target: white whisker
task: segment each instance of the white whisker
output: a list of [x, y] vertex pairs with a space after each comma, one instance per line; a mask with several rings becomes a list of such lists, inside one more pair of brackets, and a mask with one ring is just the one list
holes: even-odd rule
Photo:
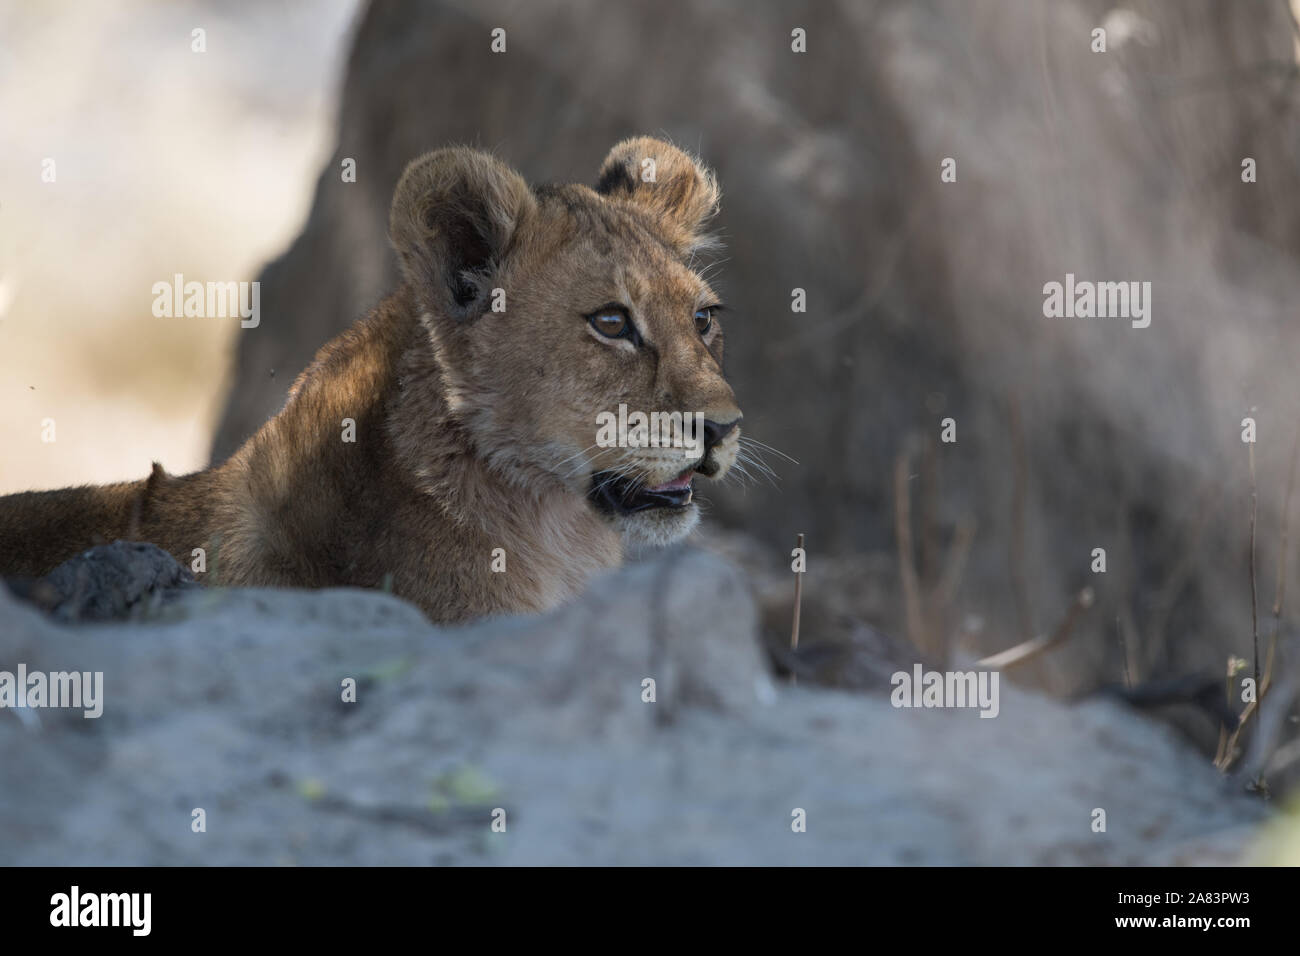
[[798, 465], [799, 462], [778, 449], [755, 439], [747, 435], [742, 434], [738, 440], [743, 444], [747, 444], [765, 449], [774, 453], [794, 464]]

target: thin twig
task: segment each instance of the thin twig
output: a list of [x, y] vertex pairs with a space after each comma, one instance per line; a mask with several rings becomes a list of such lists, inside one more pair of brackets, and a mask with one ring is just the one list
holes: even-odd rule
[[980, 660], [976, 667], [1003, 670], [1025, 663], [1065, 641], [1071, 634], [1079, 616], [1094, 603], [1094, 594], [1091, 588], [1085, 587], [1077, 593], [1066, 615], [1054, 633], [1049, 637], [1036, 638]]
[[1257, 695], [1260, 682], [1260, 665], [1258, 619], [1256, 565], [1255, 555], [1256, 547], [1257, 505], [1257, 490], [1254, 445], [1253, 441], [1249, 445], [1249, 464], [1251, 495], [1250, 544], [1249, 561], [1251, 596], [1253, 654], [1253, 673]]
[[1121, 620], [1121, 616], [1118, 612], [1116, 615], [1116, 625], [1121, 653], [1121, 660], [1123, 668], [1124, 685], [1126, 689], [1132, 689], [1133, 685], [1129, 663], [1129, 655], [1125, 633]]
[[[1300, 426], [1298, 426], [1289, 467], [1283, 508], [1279, 547], [1278, 572], [1273, 609], [1274, 622], [1262, 676], [1256, 679], [1255, 700], [1248, 702], [1231, 734], [1227, 734], [1221, 729], [1220, 746], [1215, 759], [1215, 766], [1224, 771], [1230, 767], [1236, 758], [1237, 742], [1249, 720], [1256, 713], [1259, 703], [1271, 686], [1274, 671], [1276, 646], [1280, 631], [1280, 622], [1285, 596], [1285, 571], [1287, 548], [1289, 537], [1289, 514], [1298, 456], [1300, 458]], [[1252, 454], [1252, 485], [1253, 481], [1253, 458]]]
[[919, 526], [920, 530], [919, 569], [920, 578], [927, 591], [933, 588], [938, 576], [938, 532], [937, 528], [938, 458], [933, 438], [927, 435], [921, 449], [920, 473]]
[[1287, 557], [1289, 536], [1289, 515], [1298, 458], [1300, 458], [1300, 425], [1298, 425], [1293, 445], [1285, 490], [1279, 546], [1278, 567], [1273, 608], [1273, 624], [1266, 657], [1265, 674], [1271, 674], [1274, 656], [1280, 631], [1280, 621], [1284, 605]]
[[[803, 572], [795, 572], [795, 589], [793, 609], [792, 632], [790, 645], [792, 652], [797, 651], [799, 639], [802, 585]], [[805, 554], [804, 550], [805, 535], [801, 532], [797, 537], [797, 547], [801, 557]], [[797, 676], [792, 669], [790, 676], [791, 684], [797, 684]]]
[[895, 529], [898, 542], [900, 578], [904, 596], [905, 619], [908, 638], [915, 647], [924, 651], [928, 646], [925, 640], [920, 591], [915, 566], [911, 522], [910, 494], [908, 484], [909, 461], [906, 451], [896, 459], [894, 481], [895, 489]]
[[[1223, 761], [1230, 748], [1235, 745], [1235, 735], [1230, 734], [1224, 722], [1220, 721], [1218, 740], [1214, 762], [1217, 767]], [[1236, 665], [1245, 663], [1233, 656], [1229, 656], [1226, 667], [1225, 690], [1227, 708], [1231, 712], [1233, 705], [1234, 697], [1233, 690], [1234, 680], [1239, 668]]]
[[1017, 612], [1020, 634], [1023, 643], [1035, 638], [1025, 565], [1025, 519], [1027, 476], [1027, 463], [1022, 423], [1018, 398], [1013, 395], [1010, 400], [1010, 413], [1009, 418], [1013, 462], [1012, 529], [1009, 558], [1011, 579]]

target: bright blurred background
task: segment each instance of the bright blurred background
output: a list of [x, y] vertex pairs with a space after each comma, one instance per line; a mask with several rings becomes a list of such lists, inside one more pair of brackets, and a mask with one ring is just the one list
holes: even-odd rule
[[[237, 4], [136, 0], [102, 3], [57, 1], [0, 3], [0, 396], [0, 492], [144, 477], [154, 459], [176, 474], [204, 467], [239, 325], [235, 319], [154, 318], [151, 285], [178, 272], [195, 280], [250, 281], [299, 231], [310, 204], [312, 183], [330, 150], [347, 32], [358, 7], [355, 0]], [[206, 53], [191, 52], [193, 29], [205, 30]], [[41, 441], [43, 419], [55, 419], [56, 441]], [[42, 163], [54, 159], [56, 182], [42, 182]]]

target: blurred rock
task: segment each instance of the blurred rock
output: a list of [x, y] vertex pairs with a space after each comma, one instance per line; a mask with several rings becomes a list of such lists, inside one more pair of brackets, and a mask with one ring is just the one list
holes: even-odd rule
[[149, 543], [118, 541], [95, 547], [62, 563], [43, 578], [36, 580], [11, 580], [7, 582], [13, 593], [63, 621], [103, 621], [125, 618], [154, 609], [178, 589], [197, 586], [192, 574], [161, 548]]

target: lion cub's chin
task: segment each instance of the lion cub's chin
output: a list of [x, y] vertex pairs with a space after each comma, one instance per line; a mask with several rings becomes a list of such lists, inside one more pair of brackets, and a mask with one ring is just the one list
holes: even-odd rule
[[668, 546], [686, 537], [698, 525], [700, 518], [698, 506], [694, 502], [682, 507], [650, 509], [638, 512], [611, 516], [614, 525], [619, 529], [628, 548], [635, 551], [645, 548], [659, 548]]

